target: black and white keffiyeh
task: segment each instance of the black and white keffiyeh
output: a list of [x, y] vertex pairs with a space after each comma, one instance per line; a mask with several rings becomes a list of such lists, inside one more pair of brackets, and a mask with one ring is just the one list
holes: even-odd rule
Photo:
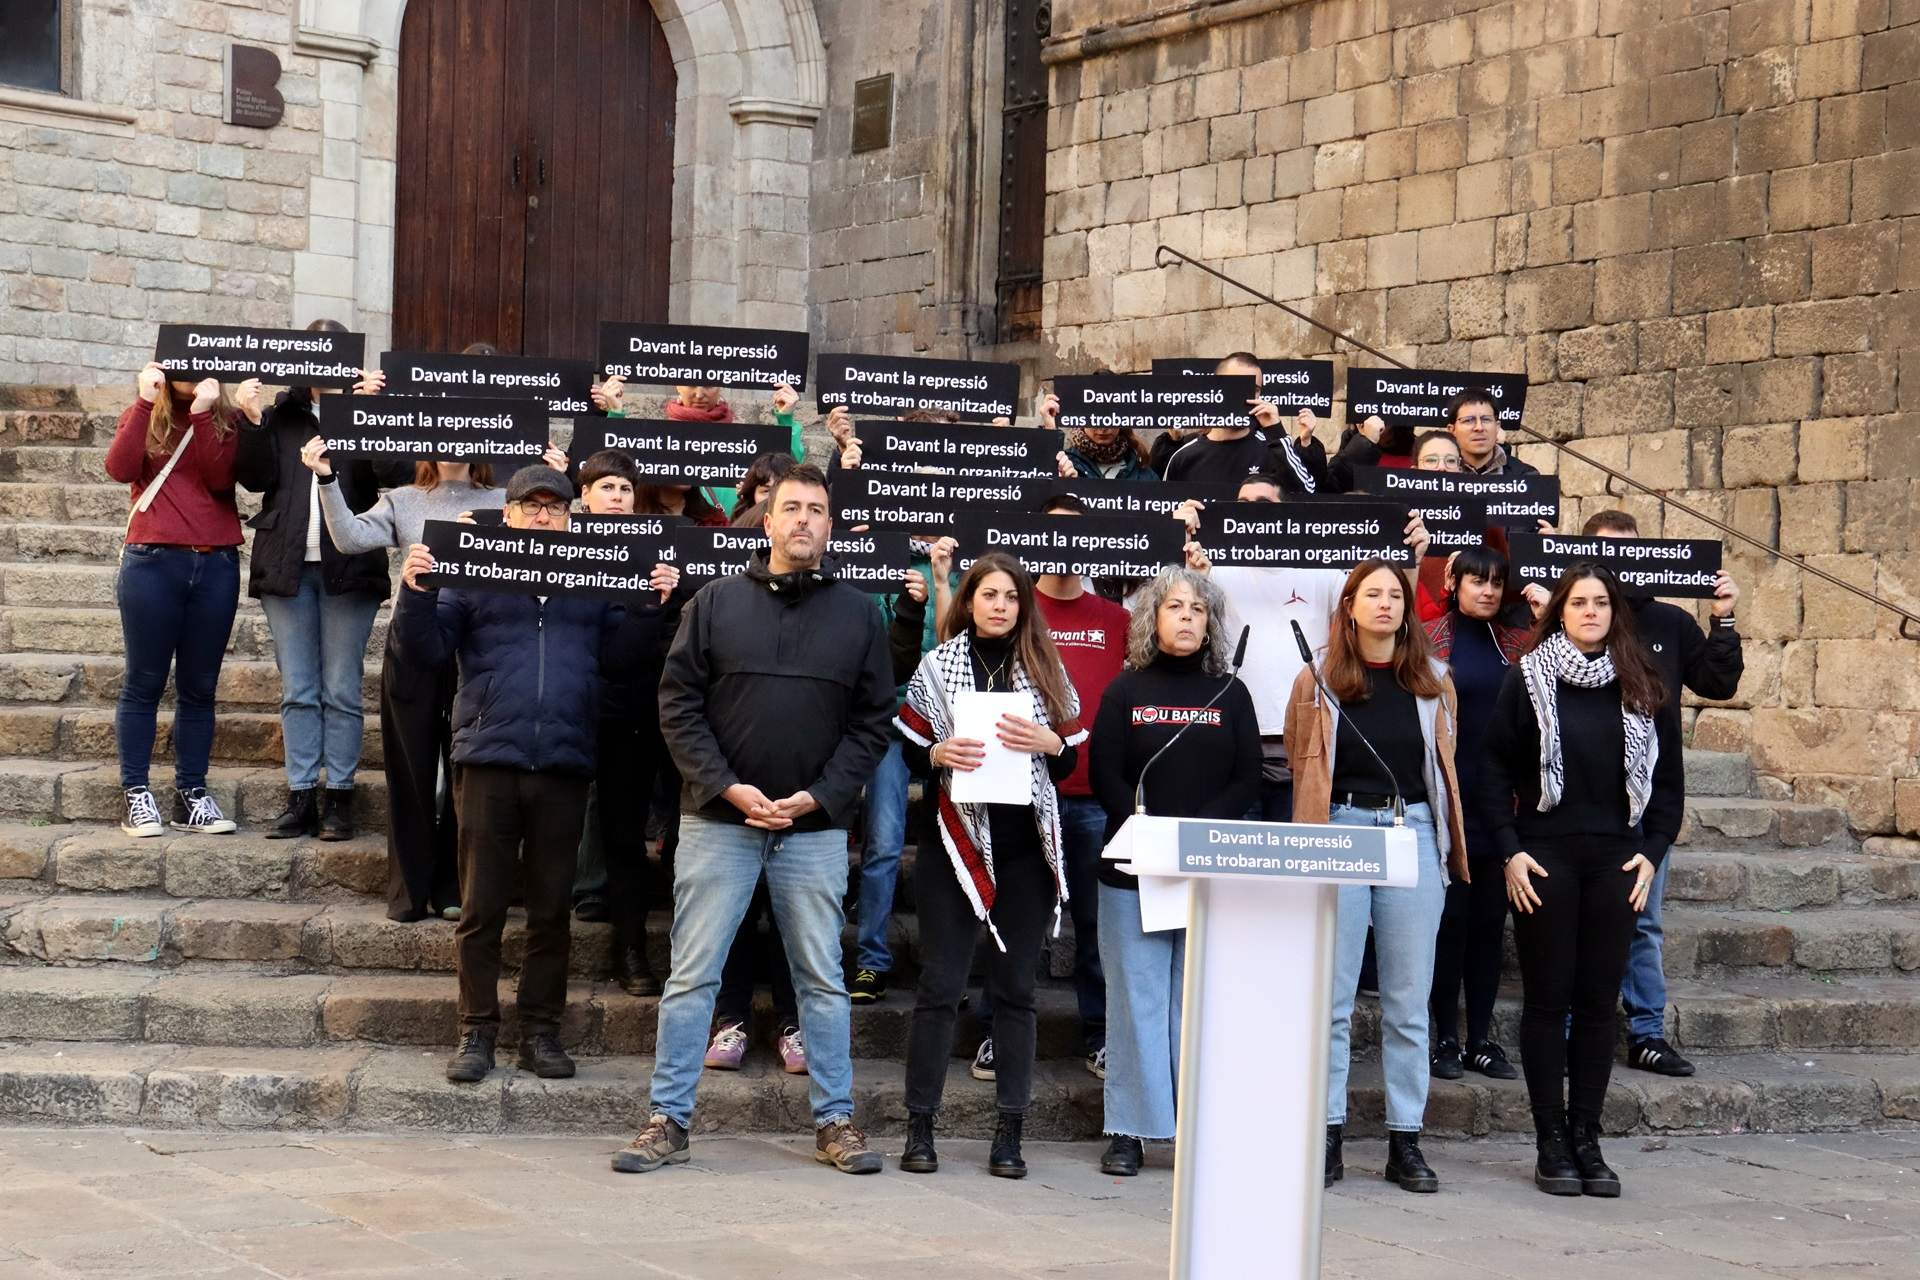
[[[1557, 685], [1560, 681], [1581, 688], [1601, 688], [1617, 680], [1610, 652], [1591, 659], [1580, 651], [1563, 631], [1556, 631], [1520, 660], [1525, 685], [1540, 729], [1541, 795], [1537, 810], [1547, 813], [1558, 804], [1564, 791], [1565, 769], [1558, 716]], [[1623, 699], [1624, 757], [1629, 824], [1638, 823], [1648, 805], [1659, 749], [1652, 718], [1626, 706]]]

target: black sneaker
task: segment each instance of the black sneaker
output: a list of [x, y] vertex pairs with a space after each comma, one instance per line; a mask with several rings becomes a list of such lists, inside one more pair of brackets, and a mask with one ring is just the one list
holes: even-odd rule
[[1683, 1057], [1662, 1037], [1634, 1038], [1630, 1043], [1627, 1062], [1635, 1068], [1671, 1077], [1689, 1077], [1695, 1073], [1695, 1066]]
[[497, 1027], [474, 1027], [466, 1030], [455, 1053], [446, 1064], [445, 1074], [449, 1081], [459, 1083], [475, 1083], [485, 1078], [494, 1066], [497, 1035]]
[[517, 1066], [545, 1079], [570, 1078], [575, 1075], [576, 1067], [574, 1061], [562, 1048], [557, 1034], [550, 1032], [539, 1032], [523, 1037], [518, 1047]]
[[863, 968], [856, 971], [848, 988], [850, 1000], [857, 1004], [877, 1002], [885, 996], [888, 986], [888, 976], [886, 972]]
[[182, 790], [176, 789], [172, 821], [168, 824], [175, 830], [203, 834], [225, 834], [235, 832], [238, 824], [225, 816], [214, 797], [203, 786]]
[[993, 1040], [990, 1036], [981, 1041], [969, 1069], [972, 1077], [977, 1080], [992, 1081], [996, 1079]]
[[1111, 1139], [1107, 1149], [1101, 1159], [1099, 1167], [1104, 1175], [1119, 1177], [1137, 1177], [1143, 1162], [1143, 1144], [1139, 1138], [1125, 1135], [1115, 1135]]
[[1461, 1047], [1456, 1039], [1444, 1038], [1435, 1044], [1430, 1054], [1430, 1074], [1434, 1079], [1455, 1080], [1462, 1078], [1464, 1072]]
[[1492, 1041], [1484, 1041], [1469, 1047], [1465, 1057], [1466, 1065], [1492, 1079], [1510, 1080], [1518, 1078], [1517, 1069], [1511, 1064], [1501, 1046]]
[[164, 833], [157, 802], [148, 787], [142, 786], [126, 789], [123, 798], [123, 815], [121, 829], [128, 837], [145, 838], [160, 836]]

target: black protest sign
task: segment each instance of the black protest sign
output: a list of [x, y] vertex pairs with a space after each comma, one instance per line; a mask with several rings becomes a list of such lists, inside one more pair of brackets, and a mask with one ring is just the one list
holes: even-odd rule
[[174, 380], [214, 379], [230, 383], [256, 378], [271, 385], [334, 388], [349, 388], [360, 380], [365, 354], [365, 335], [358, 333], [253, 328], [210, 325], [161, 324], [154, 357]]
[[1055, 483], [1051, 492], [1072, 495], [1081, 501], [1089, 515], [1111, 515], [1172, 517], [1183, 502], [1193, 501], [1203, 504], [1236, 501], [1237, 486], [1218, 484], [1171, 482], [1105, 482], [1094, 480], [1060, 480]]
[[[861, 533], [835, 532], [829, 538], [824, 565], [836, 578], [868, 590], [897, 589], [910, 565], [910, 545], [905, 531], [880, 530]], [[700, 582], [744, 572], [753, 554], [769, 547], [769, 538], [762, 530], [721, 527], [686, 526], [676, 534], [674, 548], [683, 578]]]
[[1005, 552], [1020, 560], [1030, 573], [1127, 579], [1152, 578], [1164, 565], [1182, 563], [1186, 531], [1175, 521], [1145, 516], [1016, 515], [1008, 513], [970, 512], [960, 518], [957, 533], [960, 550], [955, 567], [964, 570], [986, 553]]
[[861, 446], [861, 467], [882, 471], [905, 472], [928, 471], [956, 475], [1006, 477], [1058, 475], [1057, 455], [1064, 449], [1064, 432], [1053, 429], [962, 426], [952, 424], [884, 421], [857, 422], [854, 433]]
[[815, 397], [822, 409], [844, 406], [855, 415], [897, 416], [916, 411], [951, 414], [962, 420], [982, 422], [1015, 416], [1021, 375], [1018, 364], [943, 360], [925, 358], [822, 353], [817, 360]]
[[568, 415], [590, 411], [594, 371], [590, 361], [539, 357], [389, 352], [380, 358], [388, 393], [543, 399], [552, 415]]
[[1354, 499], [1327, 502], [1237, 503], [1211, 505], [1201, 512], [1198, 539], [1212, 564], [1226, 566], [1295, 567], [1347, 569], [1370, 557], [1409, 567], [1414, 562], [1412, 548], [1404, 542], [1409, 512], [1403, 503], [1378, 500]]
[[635, 514], [600, 514], [581, 512], [573, 515], [573, 526], [578, 530], [604, 536], [617, 536], [633, 540], [639, 560], [649, 566], [659, 563], [674, 564], [677, 556], [675, 537], [679, 530], [690, 525], [688, 519], [680, 516]]
[[754, 459], [763, 453], [788, 453], [792, 441], [787, 428], [770, 425], [727, 423], [693, 423], [583, 415], [576, 417], [568, 458], [576, 467], [601, 450], [612, 449], [628, 454], [638, 468], [642, 484], [733, 485], [744, 479]]
[[784, 383], [798, 392], [804, 387], [809, 347], [808, 333], [796, 331], [602, 321], [600, 328], [600, 367], [604, 373], [640, 384], [707, 386], [772, 389]]
[[[1452, 477], [1453, 473], [1410, 471], [1390, 468], [1356, 467], [1354, 473], [1357, 490], [1365, 495], [1390, 497], [1406, 501], [1412, 513], [1420, 516], [1431, 536], [1427, 555], [1444, 557], [1454, 552], [1483, 545], [1489, 521], [1485, 499], [1464, 497], [1445, 486], [1398, 486], [1392, 480], [1404, 474], [1423, 479], [1430, 476]], [[1325, 495], [1319, 500], [1339, 500], [1346, 495]]]
[[1390, 425], [1404, 425], [1417, 429], [1435, 429], [1449, 425], [1447, 410], [1453, 397], [1467, 388], [1481, 388], [1491, 395], [1499, 422], [1506, 425], [1522, 419], [1528, 383], [1525, 374], [1419, 369], [1348, 367], [1346, 382], [1346, 421], [1357, 426], [1370, 416], [1378, 416]]
[[1251, 426], [1249, 403], [1256, 397], [1257, 381], [1252, 375], [1221, 375], [1191, 376], [1170, 374], [1065, 376], [1055, 379], [1054, 390], [1060, 401], [1058, 421], [1063, 428], [1075, 429], [1194, 430]]
[[871, 527], [904, 529], [922, 533], [950, 532], [962, 512], [983, 508], [1037, 512], [1054, 482], [1038, 477], [1000, 478], [871, 472], [863, 467], [836, 471], [831, 483], [836, 525], [843, 528]]
[[1722, 566], [1722, 545], [1719, 541], [1530, 534], [1516, 531], [1508, 535], [1515, 586], [1537, 583], [1551, 591], [1571, 565], [1596, 562], [1611, 570], [1626, 588], [1648, 595], [1700, 598], [1713, 598], [1716, 578]]
[[481, 526], [449, 521], [427, 521], [423, 539], [433, 556], [436, 569], [419, 580], [424, 587], [490, 591], [514, 594], [581, 597], [632, 602], [649, 595], [657, 603], [659, 598], [649, 581], [656, 558], [645, 538], [595, 532], [518, 530], [504, 525]]
[[541, 460], [548, 445], [549, 415], [545, 405], [538, 400], [423, 396], [405, 397], [331, 396], [319, 399], [320, 429], [332, 458], [429, 459], [461, 462], [494, 459], [524, 462]]
[[[1334, 387], [1334, 367], [1331, 361], [1289, 359], [1260, 361], [1262, 395], [1289, 415], [1306, 408], [1322, 416], [1331, 416]], [[1153, 359], [1151, 369], [1155, 376], [1213, 376], [1220, 361], [1215, 359]]]
[[1558, 477], [1542, 475], [1506, 475], [1486, 476], [1456, 472], [1416, 470], [1401, 468], [1355, 467], [1356, 487], [1374, 495], [1406, 500], [1412, 505], [1438, 500], [1474, 499], [1485, 502], [1487, 524], [1534, 530], [1539, 519], [1558, 524], [1560, 491]]

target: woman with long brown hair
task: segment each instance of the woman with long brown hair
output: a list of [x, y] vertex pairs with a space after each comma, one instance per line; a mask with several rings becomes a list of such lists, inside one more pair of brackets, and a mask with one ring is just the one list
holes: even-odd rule
[[[905, 1069], [910, 1131], [900, 1168], [929, 1174], [939, 1167], [932, 1137], [955, 1035], [955, 1022], [982, 922], [995, 942], [986, 978], [992, 998], [999, 1116], [988, 1171], [999, 1177], [1025, 1177], [1020, 1149], [1024, 1115], [1030, 1103], [1036, 1032], [1035, 991], [1041, 947], [1067, 896], [1056, 783], [1071, 772], [1086, 733], [1079, 723], [1079, 704], [1036, 603], [1032, 578], [1014, 557], [993, 552], [977, 560], [961, 579], [942, 624], [946, 640], [922, 658], [896, 719], [909, 769], [927, 779], [932, 802], [915, 869], [921, 969]], [[1026, 803], [960, 803], [950, 795], [954, 775], [979, 769], [988, 751], [985, 741], [958, 736], [954, 722], [960, 699], [975, 691], [1025, 695], [1030, 712], [1000, 717], [995, 730], [999, 747], [1030, 758]]]
[[259, 380], [243, 381], [231, 395], [217, 380], [172, 381], [159, 363], [148, 363], [138, 375], [136, 399], [121, 416], [104, 461], [108, 477], [129, 485], [131, 506], [116, 589], [127, 661], [114, 724], [123, 792], [122, 831], [133, 837], [158, 836], [163, 830], [159, 807], [148, 785], [159, 703], [171, 670], [177, 695], [174, 724], [175, 788], [169, 823], [176, 830], [220, 834], [236, 830], [205, 786], [214, 730], [215, 689], [238, 604], [238, 549], [243, 539], [233, 491], [240, 416], [257, 425], [261, 418]]
[[1294, 821], [1376, 827], [1395, 825], [1396, 797], [1404, 804], [1404, 822], [1417, 836], [1418, 883], [1404, 887], [1342, 885], [1339, 890], [1328, 1089], [1325, 1177], [1329, 1184], [1344, 1175], [1341, 1145], [1346, 1114], [1352, 1014], [1369, 925], [1373, 930], [1378, 967], [1389, 1152], [1384, 1177], [1411, 1192], [1436, 1192], [1439, 1182], [1419, 1147], [1429, 1083], [1428, 1016], [1435, 942], [1449, 876], [1467, 878], [1462, 800], [1453, 763], [1458, 701], [1444, 664], [1431, 656], [1424, 631], [1413, 616], [1413, 591], [1403, 570], [1371, 558], [1348, 574], [1331, 620], [1317, 683], [1313, 668], [1302, 669], [1292, 690], [1284, 733], [1294, 776]]
[[1597, 1136], [1612, 1065], [1618, 996], [1636, 924], [1658, 867], [1678, 833], [1684, 804], [1684, 767], [1676, 705], [1669, 703], [1662, 679], [1635, 632], [1634, 613], [1613, 573], [1595, 563], [1570, 567], [1554, 590], [1534, 627], [1531, 648], [1506, 676], [1488, 729], [1478, 799], [1482, 819], [1503, 862], [1525, 992], [1519, 1042], [1537, 1136], [1536, 1186], [1550, 1194], [1618, 1196], [1621, 1182], [1602, 1157]]

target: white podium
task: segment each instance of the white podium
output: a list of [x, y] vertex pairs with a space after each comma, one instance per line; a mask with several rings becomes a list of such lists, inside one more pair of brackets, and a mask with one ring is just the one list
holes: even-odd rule
[[1102, 854], [1139, 877], [1144, 929], [1188, 929], [1180, 1061], [1171, 1275], [1176, 1280], [1309, 1279], [1318, 1275], [1336, 890], [1340, 884], [1411, 886], [1418, 880], [1418, 847], [1412, 829], [1172, 818], [1138, 815], [1128, 820]]

